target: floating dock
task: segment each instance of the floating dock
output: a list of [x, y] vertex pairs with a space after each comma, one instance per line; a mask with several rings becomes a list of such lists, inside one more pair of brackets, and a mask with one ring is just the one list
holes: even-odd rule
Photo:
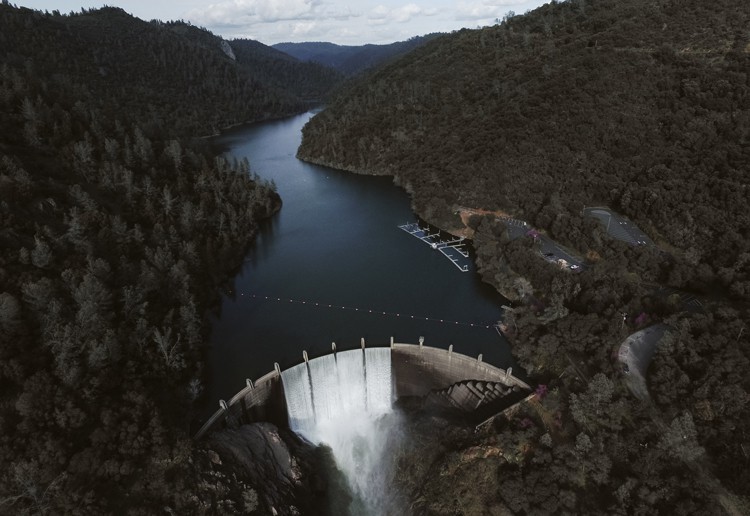
[[419, 239], [428, 245], [433, 249], [438, 251], [451, 261], [461, 272], [468, 272], [470, 267], [469, 253], [464, 242], [466, 240], [462, 237], [457, 238], [450, 235], [451, 240], [443, 240], [441, 231], [432, 229], [427, 226], [423, 227], [418, 223], [415, 222], [403, 224], [398, 226], [402, 230]]

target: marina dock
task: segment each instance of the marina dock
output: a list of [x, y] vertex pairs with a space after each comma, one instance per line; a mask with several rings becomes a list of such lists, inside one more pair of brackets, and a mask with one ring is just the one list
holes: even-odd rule
[[417, 222], [402, 224], [397, 227], [422, 241], [428, 245], [433, 249], [438, 251], [451, 261], [461, 272], [468, 272], [470, 267], [469, 253], [464, 242], [464, 237], [457, 238], [450, 235], [448, 240], [443, 240], [441, 231], [429, 228], [428, 226], [423, 227]]

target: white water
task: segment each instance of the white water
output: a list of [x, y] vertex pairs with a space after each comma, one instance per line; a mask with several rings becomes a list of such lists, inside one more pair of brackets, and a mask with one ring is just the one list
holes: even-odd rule
[[386, 449], [389, 436], [397, 425], [396, 415], [392, 413], [392, 386], [390, 348], [369, 348], [364, 350], [350, 350], [320, 357], [281, 372], [291, 428], [314, 444], [325, 444], [331, 448], [338, 467], [346, 475], [354, 500], [350, 512], [358, 514], [380, 514], [383, 507], [389, 505], [385, 499], [387, 471]]

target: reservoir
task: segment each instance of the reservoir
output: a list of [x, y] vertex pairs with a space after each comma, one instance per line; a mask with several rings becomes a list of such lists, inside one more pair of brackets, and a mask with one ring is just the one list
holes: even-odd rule
[[396, 342], [416, 343], [421, 336], [429, 346], [448, 348], [473, 357], [481, 353], [486, 361], [503, 368], [514, 365], [507, 342], [491, 327], [499, 319], [504, 299], [489, 286], [481, 282], [472, 265], [469, 272], [462, 272], [438, 251], [398, 227], [417, 220], [410, 207], [410, 197], [387, 177], [363, 176], [304, 163], [295, 157], [301, 138], [301, 129], [313, 113], [232, 129], [216, 140], [229, 157], [249, 159], [251, 170], [265, 180], [274, 181], [284, 204], [278, 214], [264, 223], [233, 283], [224, 289], [218, 311], [212, 317], [204, 401], [198, 412], [202, 420], [218, 408], [218, 399], [227, 399], [244, 387], [246, 378], [254, 380], [272, 370], [277, 361], [282, 370], [300, 363], [305, 349], [311, 358], [329, 352], [334, 341], [339, 351], [359, 347], [363, 337], [368, 347], [388, 346], [392, 335]]

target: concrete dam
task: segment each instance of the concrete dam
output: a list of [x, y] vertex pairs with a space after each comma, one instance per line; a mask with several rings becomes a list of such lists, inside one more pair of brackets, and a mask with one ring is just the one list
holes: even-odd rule
[[228, 401], [220, 400], [220, 407], [195, 434], [195, 440], [222, 428], [263, 421], [290, 428], [303, 434], [317, 423], [350, 407], [362, 407], [370, 413], [390, 412], [392, 403], [401, 398], [420, 398], [424, 407], [458, 415], [475, 425], [485, 421], [529, 395], [532, 387], [513, 375], [511, 369], [504, 370], [482, 361], [482, 355], [474, 358], [444, 349], [426, 346], [421, 337], [419, 344], [396, 343], [391, 339], [390, 347], [366, 347], [362, 338], [361, 349], [337, 351], [334, 343], [330, 354], [311, 359], [303, 352], [304, 362], [283, 371], [276, 363], [273, 370], [255, 381], [247, 380], [247, 385]]

